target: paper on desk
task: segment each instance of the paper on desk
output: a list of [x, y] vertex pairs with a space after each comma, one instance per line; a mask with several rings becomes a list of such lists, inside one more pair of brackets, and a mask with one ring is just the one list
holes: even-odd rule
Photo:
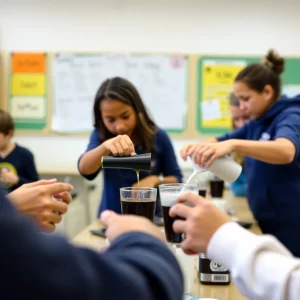
[[202, 115], [202, 119], [205, 121], [210, 120], [220, 119], [221, 117], [221, 110], [219, 100], [215, 99], [214, 100], [204, 101], [201, 104]]

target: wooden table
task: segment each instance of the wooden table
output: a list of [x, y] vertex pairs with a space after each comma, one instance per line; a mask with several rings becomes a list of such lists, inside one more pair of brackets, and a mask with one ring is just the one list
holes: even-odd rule
[[[229, 286], [224, 286], [202, 285], [199, 281], [198, 275], [195, 267], [194, 286], [192, 293], [200, 298], [214, 298], [220, 300], [246, 300], [247, 298], [242, 295], [236, 288], [232, 282]], [[96, 220], [73, 239], [73, 243], [80, 246], [84, 246], [98, 251], [108, 246], [107, 245], [104, 238], [92, 235], [90, 232], [91, 229], [98, 229], [103, 228], [99, 220]], [[234, 197], [231, 193], [227, 191], [224, 198], [227, 199], [228, 204], [230, 208], [236, 210], [235, 218], [236, 217], [243, 221], [254, 221], [253, 217], [248, 207], [246, 199], [242, 198]], [[251, 229], [251, 231], [257, 234], [261, 234], [260, 230], [256, 224], [254, 224]]]
[[77, 169], [71, 170], [60, 170], [42, 169], [38, 169], [38, 173], [42, 176], [54, 176], [52, 175], [59, 176], [80, 176], [80, 174], [78, 170]]

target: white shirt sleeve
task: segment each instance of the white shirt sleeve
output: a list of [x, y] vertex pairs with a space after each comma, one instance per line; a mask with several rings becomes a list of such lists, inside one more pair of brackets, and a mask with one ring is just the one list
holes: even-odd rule
[[[300, 300], [300, 259], [294, 258], [288, 250], [275, 238], [269, 235], [264, 235], [258, 236], [246, 230], [235, 223], [231, 222], [224, 225], [213, 235], [208, 246], [207, 255], [209, 258], [217, 261], [227, 267], [231, 272], [232, 279], [239, 290], [248, 298], [254, 300], [263, 300], [267, 299], [278, 300]], [[299, 239], [299, 233], [295, 233], [295, 238]]]

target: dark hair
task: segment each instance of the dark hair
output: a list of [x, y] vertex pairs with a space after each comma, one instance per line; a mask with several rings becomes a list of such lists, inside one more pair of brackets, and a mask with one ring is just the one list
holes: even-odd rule
[[9, 113], [1, 109], [0, 110], [0, 133], [2, 133], [6, 135], [10, 133], [10, 132], [14, 130], [14, 123], [13, 119]]
[[[239, 164], [244, 168], [245, 163], [244, 160], [244, 155], [238, 152], [232, 152], [231, 156], [233, 160]], [[234, 93], [230, 93], [229, 98], [229, 100], [230, 106], [237, 107], [239, 107], [240, 103], [239, 104], [239, 99], [236, 97]], [[232, 128], [235, 129], [236, 129], [236, 127], [232, 118]]]
[[[229, 102], [230, 106], [237, 107], [239, 107], [240, 103], [239, 104], [239, 99], [236, 97], [234, 93], [230, 93], [229, 98]], [[234, 123], [233, 118], [232, 119], [232, 128], [235, 129], [236, 129], [236, 127]]]
[[99, 132], [101, 140], [104, 141], [114, 137], [115, 135], [106, 128], [103, 121], [100, 110], [100, 103], [104, 100], [111, 99], [115, 99], [133, 107], [137, 117], [137, 124], [134, 130], [134, 134], [146, 153], [151, 151], [154, 155], [154, 137], [157, 130], [158, 129], [155, 123], [150, 117], [137, 90], [132, 83], [125, 79], [120, 77], [115, 77], [106, 80], [102, 83], [97, 92], [94, 103], [94, 126]]
[[246, 84], [249, 88], [258, 92], [262, 92], [266, 85], [270, 85], [273, 89], [275, 94], [275, 100], [279, 98], [281, 94], [281, 84], [280, 75], [284, 70], [284, 59], [271, 49], [264, 58], [262, 62], [260, 63], [251, 64], [246, 67], [239, 73], [235, 79], [235, 83], [236, 82], [240, 81]]

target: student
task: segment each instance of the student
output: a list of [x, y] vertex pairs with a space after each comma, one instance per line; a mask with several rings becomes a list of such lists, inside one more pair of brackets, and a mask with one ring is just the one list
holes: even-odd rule
[[60, 199], [62, 201], [58, 201], [54, 199], [49, 199], [45, 193], [49, 187], [46, 186], [57, 182], [55, 178], [50, 180], [41, 180], [31, 183], [25, 184], [15, 190], [7, 195], [8, 198], [14, 207], [20, 212], [25, 215], [29, 217], [37, 224], [39, 228], [43, 231], [51, 232], [55, 230], [57, 224], [62, 221], [62, 215], [66, 213], [71, 200], [71, 196], [68, 192], [64, 192], [55, 196], [56, 199]]
[[300, 239], [295, 237], [295, 233], [300, 232], [300, 147], [300, 94], [292, 99], [281, 95], [281, 84], [279, 74], [284, 70], [284, 60], [271, 50], [267, 55], [263, 63], [252, 64], [244, 68], [235, 79], [234, 92], [240, 102], [240, 108], [244, 111], [250, 113], [252, 120], [242, 127], [230, 133], [206, 143], [201, 143], [184, 147], [181, 152], [183, 159], [195, 152], [195, 163], [208, 166], [216, 159], [235, 151], [246, 156], [246, 165], [248, 185], [247, 198], [251, 209], [263, 233], [270, 233], [276, 237], [296, 256], [300, 257]]
[[[220, 210], [208, 201], [201, 197], [192, 193], [184, 194], [177, 199], [178, 203], [183, 202], [186, 204], [177, 204], [172, 207], [170, 211], [170, 217], [180, 217], [183, 219], [174, 222], [173, 227], [175, 232], [186, 233], [186, 239], [181, 243], [181, 247], [186, 254], [206, 253], [209, 258], [219, 262], [230, 270], [234, 282], [238, 289], [249, 299], [262, 300], [268, 299], [277, 300], [298, 300], [300, 296], [300, 259], [293, 258], [291, 254], [276, 238], [267, 235], [261, 236], [257, 236], [241, 227], [234, 222], [230, 222], [230, 218]], [[299, 239], [299, 232], [295, 232], [295, 239]]]
[[[242, 110], [241, 110], [239, 101], [237, 97], [232, 93], [231, 93], [229, 98], [231, 115], [232, 117], [232, 127], [233, 129], [237, 129], [242, 127], [249, 121], [250, 117], [249, 113]], [[244, 157], [241, 153], [233, 152], [231, 156], [233, 160], [240, 164], [243, 168], [241, 174], [238, 179], [231, 184], [231, 190], [235, 196], [240, 196], [244, 197], [246, 196], [247, 186], [247, 182], [245, 170]]]
[[[165, 183], [176, 183], [182, 181], [182, 175], [175, 156], [171, 142], [166, 132], [158, 128], [147, 112], [140, 96], [136, 88], [128, 80], [118, 77], [107, 79], [102, 83], [96, 95], [94, 105], [94, 130], [91, 135], [89, 144], [86, 153], [81, 156], [78, 163], [78, 167], [80, 172], [86, 179], [91, 180], [95, 178], [101, 169], [101, 157], [109, 155], [124, 156], [147, 153], [151, 152], [153, 157], [151, 173], [140, 171], [140, 187], [156, 187], [160, 184]], [[108, 209], [121, 213], [120, 196], [120, 188], [124, 187], [137, 186], [137, 178], [136, 174], [133, 170], [115, 169], [104, 169], [104, 187], [102, 199], [98, 214], [104, 210]], [[161, 215], [159, 202], [156, 208], [156, 215]]]
[[[183, 295], [183, 278], [177, 260], [162, 241], [162, 235], [158, 228], [145, 218], [130, 216], [119, 216], [112, 212], [106, 211], [101, 218], [107, 229], [106, 233], [111, 245], [105, 252], [99, 253], [83, 248], [77, 248], [67, 243], [62, 237], [40, 234], [32, 223], [15, 211], [9, 202], [0, 190], [0, 270], [3, 280], [1, 287], [1, 293], [10, 299], [38, 299], [53, 300], [78, 299], [101, 300], [134, 299], [157, 300], [181, 300]], [[70, 192], [73, 187], [65, 183], [53, 183], [45, 186], [44, 195], [50, 201], [54, 195]], [[34, 189], [39, 191], [40, 187], [35, 187]]]
[[12, 118], [9, 113], [1, 109], [0, 110], [0, 179], [2, 187], [5, 188], [9, 192], [19, 187], [23, 184], [33, 182], [38, 180], [39, 176], [36, 170], [33, 154], [29, 150], [25, 148], [20, 146], [12, 141], [14, 130], [14, 123]]

